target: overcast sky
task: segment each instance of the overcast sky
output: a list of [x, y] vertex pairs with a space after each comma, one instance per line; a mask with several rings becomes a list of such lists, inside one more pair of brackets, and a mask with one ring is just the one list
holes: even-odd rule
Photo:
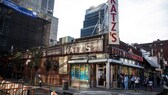
[[[168, 40], [168, 0], [118, 0], [119, 8], [119, 36], [121, 40], [127, 43], [146, 43], [154, 41], [158, 39], [163, 40]], [[80, 36], [80, 30], [83, 26], [83, 23], [86, 9], [90, 8], [90, 6], [96, 6], [102, 3], [104, 3], [108, 1], [106, 0], [55, 0], [54, 15], [56, 17], [59, 19], [58, 28], [58, 38], [66, 36], [70, 36], [75, 38], [79, 38]]]

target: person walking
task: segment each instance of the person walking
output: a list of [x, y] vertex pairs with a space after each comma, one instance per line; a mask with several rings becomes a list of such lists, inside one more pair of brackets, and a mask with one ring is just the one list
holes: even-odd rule
[[160, 86], [160, 78], [161, 77], [157, 76], [157, 86], [161, 87]]
[[132, 75], [130, 81], [130, 89], [134, 90], [134, 85], [135, 77], [136, 76]]
[[122, 73], [120, 73], [118, 83], [118, 87], [121, 88], [123, 87], [123, 82], [124, 78]]
[[145, 78], [143, 82], [144, 88], [145, 86], [145, 92], [147, 90], [148, 80], [148, 79], [145, 75]]
[[134, 80], [135, 84], [135, 89], [134, 87], [135, 91], [139, 91], [139, 86], [140, 78], [137, 76], [135, 76], [135, 82]]
[[125, 90], [128, 90], [128, 75], [126, 74], [124, 78], [124, 86]]
[[150, 86], [150, 91], [154, 90], [153, 89], [153, 81], [152, 77], [150, 77], [148, 82], [149, 88]]

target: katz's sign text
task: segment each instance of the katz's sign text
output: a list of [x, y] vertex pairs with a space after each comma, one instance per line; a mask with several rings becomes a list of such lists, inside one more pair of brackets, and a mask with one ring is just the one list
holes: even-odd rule
[[108, 5], [109, 5], [108, 9], [109, 21], [109, 30], [108, 28], [109, 34], [108, 33], [109, 36], [109, 42], [108, 40], [109, 44], [119, 44], [119, 29], [118, 14], [118, 0], [108, 0]]

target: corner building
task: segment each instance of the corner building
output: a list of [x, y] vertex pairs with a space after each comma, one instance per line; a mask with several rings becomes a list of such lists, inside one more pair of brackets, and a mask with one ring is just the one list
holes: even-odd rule
[[[38, 73], [42, 75], [43, 82], [56, 85], [62, 85], [62, 80], [66, 79], [69, 83], [69, 86], [76, 87], [83, 87], [87, 88], [96, 87], [103, 87], [108, 89], [111, 88], [115, 88], [119, 87], [119, 83], [118, 82], [120, 73], [125, 74], [126, 74], [130, 77], [132, 75], [136, 75], [140, 77], [143, 77], [143, 72], [144, 68], [142, 62], [143, 62], [143, 58], [141, 56], [140, 52], [134, 48], [130, 46], [129, 46], [123, 42], [122, 41], [120, 45], [108, 45], [108, 38], [107, 34], [102, 34], [104, 35], [99, 35], [95, 36], [76, 39], [72, 42], [67, 44], [63, 44], [52, 47], [46, 48], [43, 50], [45, 54], [41, 61], [41, 68], [39, 68]], [[48, 68], [47, 70], [45, 69]], [[46, 75], [47, 72], [47, 77]]]
[[167, 48], [168, 46], [168, 40], [159, 40], [158, 38], [158, 40], [148, 43], [134, 44], [134, 46], [138, 47], [136, 48], [141, 48], [147, 51], [148, 52], [150, 52], [150, 56], [156, 56], [157, 58], [157, 60], [160, 66], [159, 68], [163, 70], [161, 73], [161, 74], [165, 74], [168, 75], [168, 63], [167, 65], [168, 61], [168, 52], [167, 54], [168, 50]]

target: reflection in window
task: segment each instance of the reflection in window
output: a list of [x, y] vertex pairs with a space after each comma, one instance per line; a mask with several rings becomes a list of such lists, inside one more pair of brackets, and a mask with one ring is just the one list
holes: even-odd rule
[[75, 64], [77, 65], [74, 64], [72, 65], [71, 66], [71, 78], [74, 79], [87, 80], [89, 80], [89, 65], [87, 64]]

